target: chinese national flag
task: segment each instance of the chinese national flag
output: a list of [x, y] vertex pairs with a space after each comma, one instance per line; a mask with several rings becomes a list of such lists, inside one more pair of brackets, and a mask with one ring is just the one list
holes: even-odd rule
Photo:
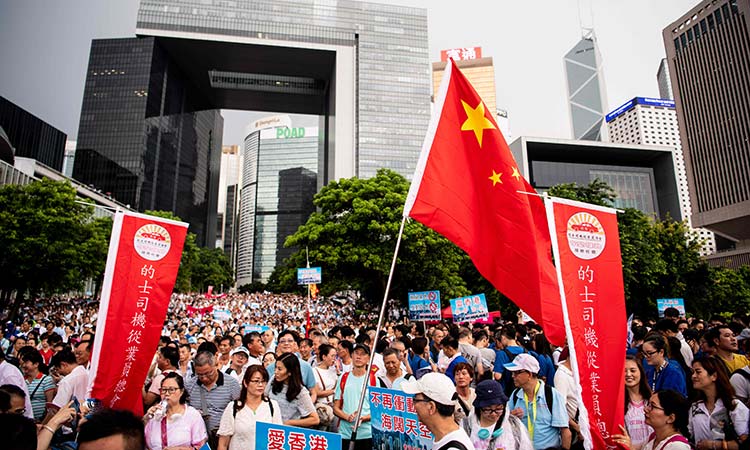
[[473, 87], [452, 61], [446, 66], [435, 109], [404, 209], [404, 215], [415, 219], [438, 232], [466, 251], [481, 274], [544, 328], [546, 337], [555, 345], [564, 345], [565, 333], [556, 274], [551, 255], [551, 244], [543, 201], [537, 196], [518, 192], [536, 192], [522, 176], [506, 142], [495, 122], [492, 111], [488, 111]]

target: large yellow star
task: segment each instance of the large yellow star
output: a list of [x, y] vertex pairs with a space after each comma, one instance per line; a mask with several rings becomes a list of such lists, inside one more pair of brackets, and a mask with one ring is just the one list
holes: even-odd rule
[[496, 173], [493, 169], [492, 171], [492, 176], [488, 177], [493, 182], [493, 186], [494, 186], [498, 183], [503, 184], [501, 179], [502, 173]]
[[484, 103], [480, 100], [476, 108], [473, 108], [468, 104], [462, 100], [462, 104], [467, 116], [466, 121], [462, 124], [461, 129], [463, 131], [472, 130], [474, 133], [480, 147], [482, 146], [483, 132], [484, 129], [497, 129], [494, 125], [485, 115]]
[[520, 181], [521, 176], [517, 168], [518, 167], [513, 167], [513, 172], [511, 176], [512, 177], [516, 179], [518, 180], [516, 181]]

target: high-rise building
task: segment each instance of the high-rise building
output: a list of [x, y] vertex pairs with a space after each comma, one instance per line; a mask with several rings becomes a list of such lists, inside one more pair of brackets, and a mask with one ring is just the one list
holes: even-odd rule
[[482, 57], [481, 47], [470, 47], [450, 49], [441, 51], [441, 61], [432, 63], [433, 96], [437, 94], [447, 62], [451, 57], [475, 89], [484, 103], [488, 111], [496, 111], [496, 97], [495, 74], [492, 57]]
[[[266, 282], [275, 267], [283, 262], [295, 249], [283, 247], [285, 240], [304, 224], [315, 208], [312, 201], [317, 190], [318, 168], [318, 143], [319, 135], [317, 127], [291, 127], [285, 126], [259, 129], [255, 123], [248, 128], [245, 139], [238, 220], [239, 224], [236, 270], [237, 285], [240, 286], [254, 282]], [[267, 123], [271, 121], [257, 121]]]
[[65, 144], [64, 157], [62, 170], [61, 170], [64, 175], [69, 178], [72, 178], [75, 156], [76, 145], [76, 141], [67, 140]]
[[604, 120], [607, 109], [607, 101], [604, 81], [602, 60], [593, 30], [587, 30], [580, 41], [563, 57], [564, 62], [573, 139], [601, 141], [606, 139], [606, 129]]
[[15, 157], [31, 158], [58, 171], [62, 169], [66, 134], [40, 119], [24, 109], [0, 95], [0, 126], [4, 130], [9, 142], [15, 150]]
[[232, 263], [236, 245], [236, 216], [239, 198], [239, 184], [241, 177], [241, 160], [240, 145], [224, 145], [222, 149], [220, 174], [219, 181], [216, 246], [223, 249]]
[[664, 29], [663, 36], [675, 100], [692, 206], [692, 222], [694, 226], [707, 228], [732, 241], [725, 247], [717, 237], [717, 254], [709, 257], [709, 263], [733, 266], [750, 263], [750, 160], [750, 67], [747, 63], [750, 52], [750, 0], [704, 0]]
[[673, 92], [672, 85], [669, 73], [669, 67], [666, 58], [663, 58], [660, 63], [659, 68], [657, 72], [657, 80], [660, 98], [665, 99], [674, 100], [674, 96]]
[[[663, 145], [672, 148], [675, 164], [675, 174], [679, 195], [681, 215], [690, 224], [692, 209], [688, 189], [688, 185], [674, 102], [667, 99], [658, 99], [637, 97], [630, 100], [606, 116], [609, 138], [611, 142], [616, 143], [650, 145]], [[716, 252], [716, 245], [714, 235], [708, 229], [694, 229], [704, 243], [701, 252], [704, 256]]]

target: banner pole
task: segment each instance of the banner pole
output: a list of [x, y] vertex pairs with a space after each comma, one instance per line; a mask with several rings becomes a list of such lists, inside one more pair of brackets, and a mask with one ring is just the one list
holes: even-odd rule
[[364, 377], [357, 413], [356, 419], [352, 427], [352, 433], [349, 448], [349, 450], [354, 450], [356, 442], [356, 434], [359, 427], [362, 414], [362, 410], [365, 398], [366, 391], [369, 384], [369, 376], [372, 369], [375, 354], [374, 350], [380, 335], [389, 292], [400, 246], [401, 240], [407, 217], [403, 216], [398, 235], [389, 274], [379, 315], [374, 342], [370, 351], [370, 356]]
[[575, 383], [575, 388], [579, 411], [579, 427], [584, 440], [584, 446], [585, 450], [592, 450], [593, 444], [588, 418], [588, 412], [583, 401], [580, 376], [577, 361], [577, 354], [575, 348], [563, 281], [559, 248], [554, 217], [554, 200], [544, 193], [543, 196], [548, 225], [556, 271], [564, 323], [566, 334], [566, 339], [569, 350], [569, 357], [571, 361], [571, 369]]

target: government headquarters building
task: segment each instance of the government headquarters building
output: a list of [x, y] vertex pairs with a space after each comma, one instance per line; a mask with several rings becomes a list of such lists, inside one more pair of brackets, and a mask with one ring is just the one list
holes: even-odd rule
[[73, 177], [139, 210], [169, 210], [190, 223], [190, 231], [196, 233], [200, 244], [211, 244], [215, 238], [223, 123], [219, 110], [226, 109], [314, 115], [319, 116], [315, 181], [318, 189], [330, 181], [353, 176], [372, 177], [383, 166], [409, 177], [413, 173], [430, 116], [430, 70], [427, 39], [427, 12], [423, 9], [352, 1], [274, 0], [141, 0], [135, 36], [92, 41], [84, 94]]

